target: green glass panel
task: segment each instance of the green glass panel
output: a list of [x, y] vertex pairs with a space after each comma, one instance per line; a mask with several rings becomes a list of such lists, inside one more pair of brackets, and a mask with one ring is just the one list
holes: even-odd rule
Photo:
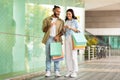
[[6, 33], [7, 34], [8, 33], [15, 34], [15, 21], [13, 19], [13, 0], [0, 0], [0, 33]]
[[[69, 0], [69, 2], [68, 4], [68, 0], [1, 0], [0, 3], [0, 80], [2, 80], [6, 78], [15, 76], [23, 74], [26, 74], [37, 71], [44, 71], [45, 69], [45, 45], [41, 43], [41, 41], [43, 37], [44, 34], [41, 29], [42, 27], [42, 22], [44, 18], [50, 15], [52, 11], [49, 9], [52, 9], [44, 6], [45, 5], [49, 5], [53, 7], [54, 4], [59, 5], [62, 7], [62, 16], [65, 16], [65, 10], [67, 6], [69, 6], [84, 7], [83, 2], [79, 2], [79, 4], [77, 4], [79, 0]], [[70, 4], [71, 3], [73, 4]]]

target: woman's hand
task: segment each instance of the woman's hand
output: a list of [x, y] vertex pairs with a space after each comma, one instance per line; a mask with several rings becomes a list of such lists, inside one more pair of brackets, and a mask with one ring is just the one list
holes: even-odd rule
[[79, 33], [80, 31], [76, 29], [66, 25], [65, 24], [64, 28], [67, 28], [74, 31], [74, 32]]
[[81, 32], [80, 31], [76, 29], [75, 32], [77, 33]]

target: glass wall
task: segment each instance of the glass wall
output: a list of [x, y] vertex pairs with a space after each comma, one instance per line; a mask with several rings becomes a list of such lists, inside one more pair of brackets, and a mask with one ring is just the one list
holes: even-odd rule
[[99, 44], [102, 45], [110, 46], [111, 49], [120, 49], [120, 36], [96, 36], [97, 38], [101, 40], [100, 42], [99, 40]]
[[111, 48], [116, 49], [120, 49], [120, 36], [110, 36], [109, 41], [110, 39], [109, 45], [110, 43]]
[[[5, 78], [19, 75], [26, 74], [37, 71], [41, 71], [41, 72], [45, 70], [45, 46], [41, 42], [42, 39], [44, 34], [41, 29], [42, 27], [42, 22], [44, 18], [52, 14], [52, 9], [54, 5], [59, 5], [61, 8], [61, 13], [60, 18], [64, 19], [65, 17], [65, 13], [67, 8], [73, 8], [79, 20], [80, 26], [80, 27], [82, 30], [83, 33], [84, 31], [84, 2], [81, 0], [1, 0], [0, 3], [0, 80], [5, 79]], [[64, 66], [64, 61], [63, 64]]]

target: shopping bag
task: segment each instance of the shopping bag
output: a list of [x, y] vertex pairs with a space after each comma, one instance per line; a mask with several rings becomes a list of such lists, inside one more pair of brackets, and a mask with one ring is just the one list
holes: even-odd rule
[[75, 45], [73, 39], [72, 41], [73, 49], [85, 49], [86, 45]]
[[63, 51], [61, 56], [52, 56], [52, 60], [54, 61], [58, 61], [63, 60], [64, 56], [64, 55]]
[[74, 41], [75, 44], [78, 45], [86, 45], [87, 40], [86, 39], [83, 33], [73, 33], [72, 37]]
[[62, 54], [62, 44], [59, 42], [53, 42], [55, 43], [50, 43], [50, 56], [61, 56]]
[[72, 38], [73, 49], [85, 49], [86, 43], [87, 41], [83, 33], [73, 33]]

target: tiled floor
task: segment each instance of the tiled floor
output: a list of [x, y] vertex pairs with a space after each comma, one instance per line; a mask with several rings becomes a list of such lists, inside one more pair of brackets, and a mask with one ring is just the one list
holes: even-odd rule
[[[65, 78], [64, 76], [66, 72], [65, 70], [67, 69], [65, 68], [61, 70], [62, 76], [62, 77], [57, 78], [53, 75], [55, 74], [53, 72], [51, 77], [44, 77], [44, 73], [40, 74], [42, 72], [38, 72], [30, 74], [17, 77], [9, 79], [7, 80], [120, 80], [120, 56], [115, 56], [113, 57], [114, 56], [107, 58], [103, 59], [93, 60], [84, 62], [79, 64], [79, 69], [78, 76], [75, 78]], [[37, 77], [34, 77], [35, 76]]]
[[108, 57], [110, 58], [96, 60], [88, 61], [79, 65], [79, 72], [77, 78], [66, 78], [64, 77], [65, 73], [65, 71], [60, 72], [64, 75], [62, 77], [56, 78], [54, 77], [54, 73], [51, 77], [45, 78], [44, 75], [39, 76], [31, 79], [29, 80], [120, 80], [120, 55], [119, 57], [117, 56], [113, 57]]

